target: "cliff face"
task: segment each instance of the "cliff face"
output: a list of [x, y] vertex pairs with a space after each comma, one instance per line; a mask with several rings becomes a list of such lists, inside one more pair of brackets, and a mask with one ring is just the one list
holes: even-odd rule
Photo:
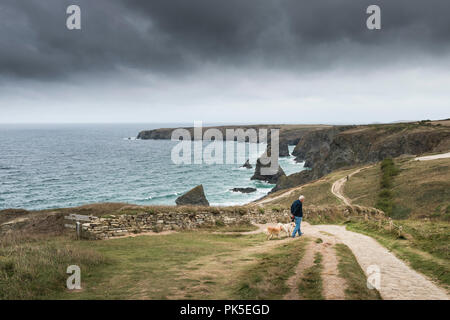
[[309, 170], [304, 170], [297, 173], [292, 174], [288, 176], [285, 175], [280, 177], [279, 178], [276, 185], [270, 192], [271, 193], [275, 192], [279, 190], [287, 189], [299, 186], [300, 185], [305, 184], [313, 180], [313, 172]]
[[[270, 144], [270, 129], [279, 129], [279, 156], [284, 157], [289, 156], [288, 145], [296, 145], [302, 138], [305, 135], [312, 131], [324, 128], [331, 128], [331, 126], [319, 125], [246, 125], [244, 126], [229, 126], [207, 127], [203, 127], [203, 131], [211, 128], [218, 129], [222, 134], [223, 140], [227, 140], [226, 131], [228, 129], [242, 129], [244, 130], [253, 129], [257, 131], [260, 129], [267, 129], [269, 137], [267, 142]], [[172, 132], [176, 128], [162, 128], [158, 129], [140, 131], [137, 138], [144, 140], [157, 139], [155, 140], [167, 139], [171, 139]], [[192, 139], [194, 139], [194, 128], [190, 127], [186, 127], [185, 129], [189, 131]], [[248, 141], [247, 137], [244, 141]], [[258, 143], [259, 141], [259, 135], [258, 137]]]
[[297, 161], [305, 161], [305, 165], [312, 170], [281, 178], [273, 191], [300, 185], [321, 177], [337, 169], [349, 166], [377, 162], [389, 157], [397, 157], [404, 154], [418, 155], [429, 152], [442, 152], [450, 150], [450, 126], [440, 126], [421, 122], [417, 123], [338, 127], [310, 132], [303, 137], [293, 151]]
[[315, 162], [326, 157], [330, 151], [331, 145], [334, 139], [339, 133], [350, 129], [355, 126], [340, 126], [338, 127], [333, 127], [321, 130], [317, 130], [309, 132], [302, 137], [299, 142], [294, 149], [292, 153], [296, 157], [295, 160], [299, 162], [305, 161], [305, 167], [311, 168]]
[[[212, 128], [217, 129], [222, 132], [223, 138], [226, 141], [226, 130], [229, 129], [244, 129], [242, 130], [254, 129], [258, 131], [258, 129], [268, 129], [270, 135], [270, 129], [280, 129], [280, 141], [284, 141], [287, 145], [296, 145], [304, 135], [311, 131], [319, 129], [332, 127], [328, 125], [273, 125], [265, 124], [263, 125], [246, 125], [238, 126], [240, 125], [226, 126], [203, 127], [203, 131]], [[144, 130], [139, 133], [137, 137], [139, 139], [145, 140], [154, 139], [171, 139], [171, 135], [173, 130], [178, 128], [158, 128], [160, 129]], [[193, 140], [193, 127], [185, 127], [184, 129], [188, 130]]]

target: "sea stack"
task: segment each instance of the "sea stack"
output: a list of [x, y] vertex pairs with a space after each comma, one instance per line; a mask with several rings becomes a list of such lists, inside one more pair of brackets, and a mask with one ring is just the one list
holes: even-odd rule
[[[287, 141], [279, 139], [279, 152], [278, 156], [281, 157], [286, 157], [290, 156], [289, 149], [289, 147]], [[271, 141], [269, 141], [267, 147], [267, 154], [271, 155]]]
[[188, 205], [205, 206], [209, 206], [209, 203], [205, 195], [204, 190], [202, 185], [199, 185], [189, 191], [176, 199], [176, 201], [175, 201], [177, 205]]
[[270, 167], [270, 163], [266, 165], [263, 165], [260, 160], [261, 158], [266, 156], [265, 153], [262, 157], [257, 160], [254, 174], [251, 178], [251, 180], [258, 180], [265, 181], [272, 184], [276, 184], [280, 178], [281, 177], [286, 175], [281, 167], [282, 166], [278, 166], [278, 170], [277, 170], [272, 174], [266, 175], [262, 175], [261, 172], [261, 168], [264, 167]]
[[249, 169], [253, 168], [252, 167], [252, 166], [249, 161], [249, 159], [247, 159], [245, 163], [240, 167], [243, 167]]

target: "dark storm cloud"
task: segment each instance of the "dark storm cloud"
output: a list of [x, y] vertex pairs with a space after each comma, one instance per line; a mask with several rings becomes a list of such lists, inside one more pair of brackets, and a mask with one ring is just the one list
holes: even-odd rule
[[[122, 67], [166, 74], [189, 71], [205, 63], [238, 67], [248, 65], [259, 67], [312, 69], [317, 68], [327, 68], [337, 62], [349, 67], [359, 67], [369, 61], [373, 64], [405, 59], [416, 54], [429, 55], [447, 53], [450, 36], [450, 2], [446, 0], [313, 0], [229, 0], [225, 1], [209, 0], [63, 0], [4, 0], [0, 6], [0, 75], [24, 78], [39, 78], [56, 79], [74, 74], [91, 74], [118, 69]], [[66, 9], [69, 4], [79, 4], [82, 10], [82, 31], [70, 31], [65, 28]], [[370, 31], [365, 28], [366, 8], [371, 4], [379, 4], [382, 10], [382, 31]]]

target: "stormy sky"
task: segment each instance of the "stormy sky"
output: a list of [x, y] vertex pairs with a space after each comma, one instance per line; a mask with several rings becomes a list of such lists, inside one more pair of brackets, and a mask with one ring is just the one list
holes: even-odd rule
[[[2, 0], [0, 7], [0, 123], [28, 122], [37, 123], [62, 122], [185, 122], [200, 120], [205, 122], [270, 123], [365, 123], [405, 120], [450, 118], [450, 1], [442, 0], [197, 0]], [[81, 30], [67, 30], [66, 25], [66, 9], [71, 3], [81, 7]], [[366, 8], [373, 4], [380, 5], [382, 30], [368, 30], [366, 26]]]

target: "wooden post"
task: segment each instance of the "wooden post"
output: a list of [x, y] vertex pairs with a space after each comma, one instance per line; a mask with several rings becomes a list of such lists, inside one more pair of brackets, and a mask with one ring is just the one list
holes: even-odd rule
[[80, 240], [81, 239], [82, 227], [81, 223], [77, 221], [76, 224], [76, 236], [77, 240]]
[[392, 231], [393, 229], [393, 222], [391, 218], [389, 220], [389, 230]]
[[365, 217], [365, 221], [368, 221], [368, 216], [366, 212]]
[[402, 228], [403, 230], [402, 226], [399, 226], [398, 235], [398, 237], [401, 237], [402, 235]]

